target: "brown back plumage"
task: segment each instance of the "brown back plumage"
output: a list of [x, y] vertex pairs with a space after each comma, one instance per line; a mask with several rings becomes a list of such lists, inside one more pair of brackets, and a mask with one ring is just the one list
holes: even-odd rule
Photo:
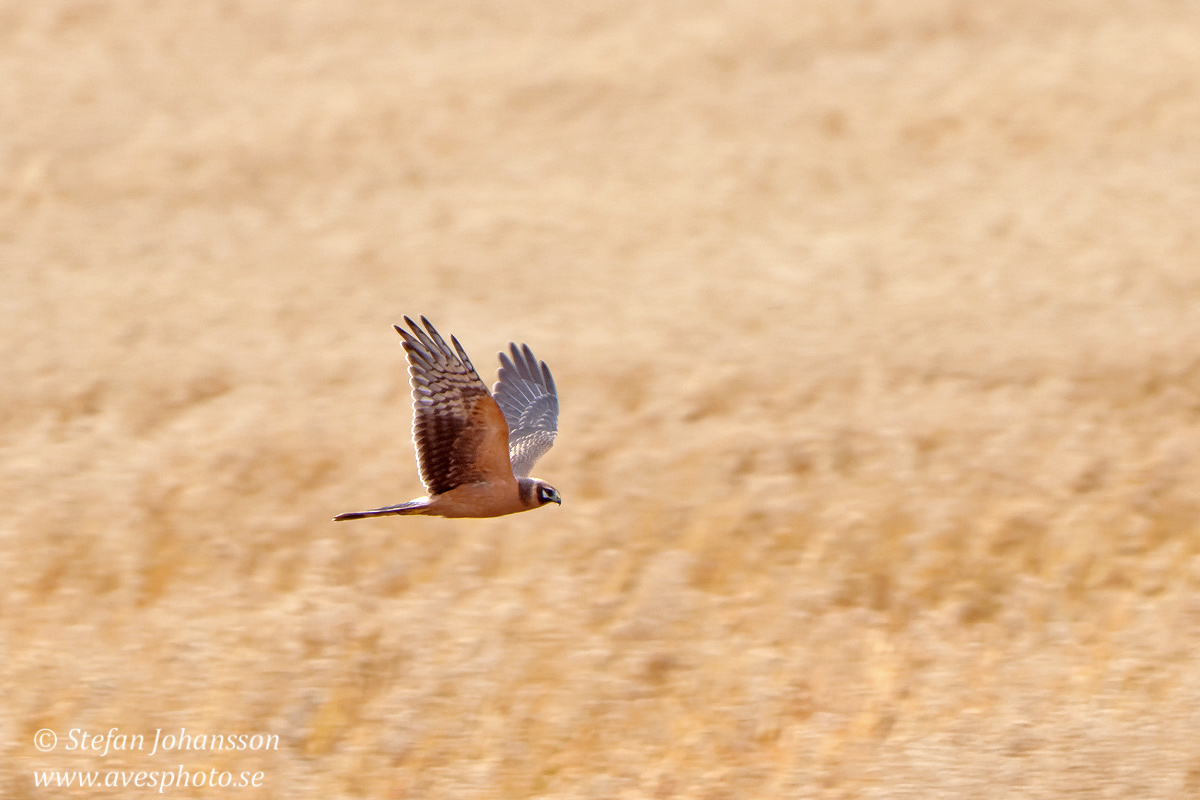
[[490, 480], [513, 480], [508, 449], [508, 430], [504, 415], [456, 338], [452, 337], [453, 351], [425, 317], [421, 317], [424, 330], [406, 315], [405, 320], [411, 331], [394, 326], [404, 340], [414, 399], [413, 435], [421, 479], [432, 497], [464, 484]]

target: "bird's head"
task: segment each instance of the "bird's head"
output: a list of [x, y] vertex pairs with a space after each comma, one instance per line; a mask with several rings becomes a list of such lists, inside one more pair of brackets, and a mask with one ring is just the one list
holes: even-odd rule
[[546, 482], [538, 480], [535, 485], [535, 496], [538, 506], [545, 505], [552, 502], [561, 505], [561, 499], [559, 494], [555, 488]]
[[561, 497], [555, 488], [546, 482], [539, 479], [521, 476], [518, 480], [518, 489], [522, 504], [528, 509], [536, 508], [551, 503], [561, 504]]

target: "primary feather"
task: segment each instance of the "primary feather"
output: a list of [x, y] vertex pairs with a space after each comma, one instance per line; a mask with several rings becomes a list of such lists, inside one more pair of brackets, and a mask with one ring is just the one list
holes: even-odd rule
[[493, 403], [490, 393], [456, 339], [453, 351], [425, 317], [421, 317], [425, 330], [410, 318], [404, 317], [411, 331], [395, 326], [404, 340], [403, 345], [408, 356], [414, 406], [413, 437], [417, 452], [420, 475], [430, 495], [440, 494], [465, 483], [473, 483], [509, 469], [507, 463], [501, 464], [503, 453], [497, 455], [487, 448], [481, 449], [489, 429], [479, 424], [481, 415], [486, 415], [486, 404]]
[[550, 449], [556, 438], [559, 407], [556, 387], [549, 369], [544, 362], [537, 361], [528, 345], [519, 346], [510, 342], [510, 355], [503, 352], [499, 353], [500, 367], [493, 394], [505, 417], [509, 430], [509, 453], [513, 471], [517, 477], [528, 476], [536, 461]]

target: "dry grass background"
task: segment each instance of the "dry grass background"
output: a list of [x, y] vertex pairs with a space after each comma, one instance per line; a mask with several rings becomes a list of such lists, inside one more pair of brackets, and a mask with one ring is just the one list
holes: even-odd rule
[[[135, 796], [119, 790], [49, 792], [32, 787], [35, 767], [264, 770], [265, 789], [178, 791], [177, 796], [303, 798], [1185, 797], [1200, 794], [1200, 153], [1200, 9], [1180, 2], [526, 3], [292, 3], [14, 2], [0, 4], [0, 498], [1, 795], [14, 798]], [[397, 519], [333, 525], [331, 515], [417, 495], [402, 352], [390, 323], [425, 312], [494, 375], [493, 352], [515, 337], [552, 364], [563, 396], [562, 436], [536, 472], [562, 490], [564, 506], [493, 521]], [[279, 733], [278, 752], [92, 756], [32, 749], [35, 730], [121, 730]]]

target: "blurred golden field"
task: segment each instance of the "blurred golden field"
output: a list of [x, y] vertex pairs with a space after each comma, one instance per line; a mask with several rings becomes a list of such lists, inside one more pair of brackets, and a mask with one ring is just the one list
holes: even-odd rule
[[[1200, 6], [1183, 2], [879, 1], [807, 3], [0, 2], [0, 575], [0, 797], [143, 797], [153, 790], [37, 788], [35, 770], [262, 770], [263, 788], [171, 788], [173, 796], [293, 798], [1164, 798], [1200, 796]], [[490, 521], [394, 518], [333, 525], [332, 515], [418, 496], [407, 375], [393, 322], [420, 313], [459, 337], [490, 384], [498, 348], [523, 340], [552, 366], [563, 400], [559, 443], [534, 473], [559, 487], [564, 505]], [[67, 730], [279, 735], [272, 752], [65, 752]], [[33, 747], [42, 728], [59, 733], [54, 753]]]

